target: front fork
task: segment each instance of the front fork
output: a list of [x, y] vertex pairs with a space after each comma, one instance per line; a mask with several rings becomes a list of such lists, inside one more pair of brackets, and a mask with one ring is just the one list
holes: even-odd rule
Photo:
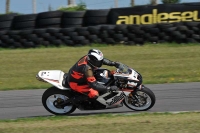
[[[133, 102], [141, 103], [141, 99], [137, 96], [140, 96], [136, 93], [138, 89], [139, 90], [143, 90], [141, 89], [144, 88], [144, 85], [141, 84], [141, 85], [137, 87], [134, 91], [130, 93], [128, 99], [129, 99], [128, 102], [131, 103]], [[134, 101], [133, 100], [134, 98]]]

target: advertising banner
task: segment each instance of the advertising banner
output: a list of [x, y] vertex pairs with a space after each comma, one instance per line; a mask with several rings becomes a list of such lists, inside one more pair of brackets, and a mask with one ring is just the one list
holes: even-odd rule
[[162, 4], [155, 6], [138, 6], [126, 8], [117, 8], [111, 9], [110, 14], [109, 12], [108, 20], [110, 24], [147, 24], [164, 23], [183, 22], [195, 21], [199, 21], [200, 23], [200, 3], [195, 3], [189, 4], [191, 3], [187, 3], [185, 4]]

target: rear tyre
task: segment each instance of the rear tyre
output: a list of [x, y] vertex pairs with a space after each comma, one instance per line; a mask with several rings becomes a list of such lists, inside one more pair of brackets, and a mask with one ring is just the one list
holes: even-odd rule
[[[132, 110], [139, 111], [144, 111], [148, 110], [154, 106], [156, 99], [154, 93], [148, 88], [144, 86], [142, 86], [142, 89], [132, 93], [133, 94], [128, 96], [130, 97], [126, 97], [124, 101], [125, 106]], [[136, 99], [134, 96], [135, 94], [137, 97]]]
[[61, 90], [53, 86], [53, 87], [50, 88], [45, 91], [42, 96], [42, 103], [46, 110], [53, 114], [58, 115], [66, 115], [71, 113], [75, 111], [76, 107], [73, 105], [66, 106], [62, 107], [64, 106], [59, 106], [59, 104], [67, 100], [70, 96], [69, 91], [63, 90]]

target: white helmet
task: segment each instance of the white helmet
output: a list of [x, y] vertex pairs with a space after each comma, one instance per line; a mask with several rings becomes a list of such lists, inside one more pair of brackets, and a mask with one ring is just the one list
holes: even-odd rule
[[103, 54], [100, 50], [94, 49], [90, 49], [88, 53], [88, 60], [89, 64], [93, 67], [101, 67], [103, 62]]

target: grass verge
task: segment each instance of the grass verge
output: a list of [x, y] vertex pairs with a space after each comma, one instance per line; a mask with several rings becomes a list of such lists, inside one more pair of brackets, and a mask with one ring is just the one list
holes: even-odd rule
[[[143, 75], [144, 84], [168, 83], [187, 82], [200, 82], [200, 62], [199, 64], [200, 56], [200, 45], [196, 44], [187, 44], [183, 45], [173, 44], [164, 44], [160, 45], [152, 44], [140, 46], [124, 46], [117, 45], [113, 46], [105, 45], [96, 45], [80, 47], [65, 47], [47, 48], [25, 49], [18, 49], [10, 50], [0, 49], [0, 58], [0, 90], [28, 89], [39, 88], [46, 88], [51, 85], [35, 80], [35, 75], [41, 70], [50, 69], [63, 70], [64, 72], [68, 72], [68, 70], [79, 58], [87, 53], [89, 49], [94, 48], [100, 49], [104, 54], [105, 57], [109, 59], [114, 61], [118, 61], [128, 65], [134, 68], [138, 71]], [[105, 66], [107, 68], [114, 69], [113, 67], [109, 67]]]
[[14, 133], [36, 133], [34, 132], [41, 133], [64, 133], [62, 132], [71, 133], [99, 133], [103, 132], [108, 133], [170, 133], [168, 132], [175, 133], [199, 133], [200, 127], [200, 112], [191, 112], [189, 113], [180, 113], [176, 114], [166, 113], [146, 113], [126, 115], [113, 115], [109, 114], [97, 115], [86, 116], [76, 117], [69, 117], [71, 116], [61, 117], [58, 116], [54, 117], [47, 117], [31, 118], [12, 120], [0, 120], [0, 132], [3, 133], [13, 132]]

